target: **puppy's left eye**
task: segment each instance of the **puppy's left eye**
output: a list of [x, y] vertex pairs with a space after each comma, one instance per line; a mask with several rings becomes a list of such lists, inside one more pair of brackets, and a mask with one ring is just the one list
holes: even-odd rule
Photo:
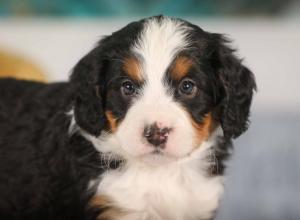
[[186, 96], [190, 98], [190, 97], [194, 97], [196, 95], [197, 91], [197, 87], [194, 81], [190, 79], [186, 79], [182, 80], [179, 86], [179, 94], [183, 96]]
[[131, 81], [127, 80], [123, 82], [121, 87], [121, 91], [124, 97], [125, 96], [133, 96], [136, 92], [136, 87]]

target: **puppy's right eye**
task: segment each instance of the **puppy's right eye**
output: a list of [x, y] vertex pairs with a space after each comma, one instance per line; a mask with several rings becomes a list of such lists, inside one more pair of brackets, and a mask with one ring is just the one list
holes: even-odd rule
[[136, 86], [131, 81], [127, 80], [123, 82], [121, 88], [121, 92], [123, 96], [133, 96], [136, 92]]
[[197, 87], [194, 81], [190, 79], [183, 79], [180, 84], [179, 87], [179, 94], [184, 97], [189, 98], [193, 98], [197, 93]]

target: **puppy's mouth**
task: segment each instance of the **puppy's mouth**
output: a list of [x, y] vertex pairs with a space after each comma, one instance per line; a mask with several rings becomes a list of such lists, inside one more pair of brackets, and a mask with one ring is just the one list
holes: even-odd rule
[[164, 153], [163, 152], [160, 148], [156, 148], [158, 149], [154, 149], [150, 154], [157, 155], [162, 155], [162, 157]]
[[179, 158], [177, 158], [172, 155], [170, 155], [164, 152], [162, 149], [158, 148], [150, 152], [146, 154], [145, 154], [139, 158], [141, 162], [142, 162], [148, 165], [155, 166], [161, 165], [164, 164], [171, 163], [177, 160]]

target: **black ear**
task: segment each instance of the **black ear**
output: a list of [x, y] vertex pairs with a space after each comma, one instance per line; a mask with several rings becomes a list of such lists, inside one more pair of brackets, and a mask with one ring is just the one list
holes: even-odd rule
[[74, 114], [76, 123], [84, 130], [95, 136], [99, 136], [106, 123], [106, 118], [104, 113], [103, 102], [101, 95], [99, 81], [100, 81], [100, 77], [104, 75], [104, 58], [102, 54], [101, 49], [96, 48], [80, 60], [75, 67], [72, 74], [70, 80], [73, 87], [74, 85], [76, 96], [74, 106]]
[[256, 90], [256, 85], [253, 73], [246, 67], [242, 63], [241, 59], [238, 59], [233, 53], [235, 51], [226, 45], [230, 42], [220, 34], [214, 34], [216, 46], [213, 57], [213, 67], [215, 70], [220, 84], [222, 97], [221, 99], [220, 110], [221, 113], [220, 120], [223, 130], [225, 138], [235, 138], [237, 137], [247, 130], [249, 122], [249, 112], [252, 99], [253, 91]]

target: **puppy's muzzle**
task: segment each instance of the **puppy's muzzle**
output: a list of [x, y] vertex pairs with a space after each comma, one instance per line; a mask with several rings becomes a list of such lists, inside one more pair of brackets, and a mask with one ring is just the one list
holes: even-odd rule
[[157, 148], [161, 148], [161, 149], [165, 148], [165, 143], [167, 142], [168, 136], [172, 129], [168, 127], [158, 126], [158, 124], [157, 123], [153, 123], [155, 124], [145, 126], [144, 130], [143, 135], [146, 139], [148, 143]]

